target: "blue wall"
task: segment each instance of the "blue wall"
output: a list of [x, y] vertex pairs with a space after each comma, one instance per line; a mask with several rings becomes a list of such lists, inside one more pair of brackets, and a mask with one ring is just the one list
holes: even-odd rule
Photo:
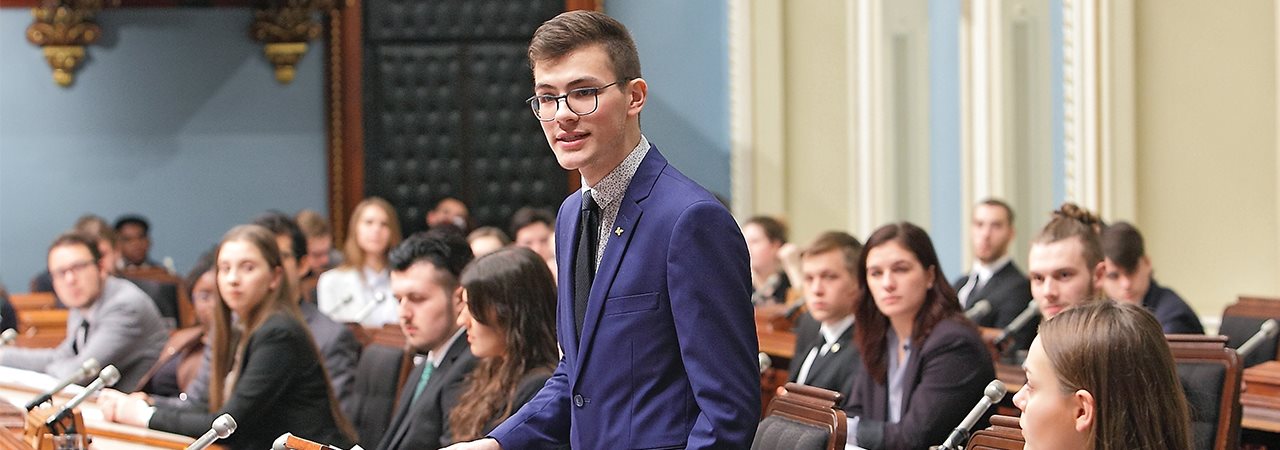
[[271, 207], [291, 212], [301, 208], [324, 209], [326, 197], [322, 52], [315, 44], [303, 59], [292, 85], [278, 85], [259, 45], [247, 38], [252, 15], [248, 9], [121, 9], [98, 14], [104, 39], [88, 49], [89, 58], [71, 89], [57, 87], [39, 50], [21, 38], [32, 17], [28, 8], [0, 8], [0, 135], [0, 279], [11, 291], [26, 292], [29, 278], [44, 268], [47, 244], [86, 211], [111, 219], [135, 211], [152, 219], [153, 258], [173, 257], [179, 271], [186, 271], [200, 253], [215, 243], [226, 230]]
[[637, 43], [644, 77], [650, 87], [648, 100], [641, 118], [642, 130], [676, 167], [714, 193], [730, 199], [729, 79], [728, 74], [728, 3], [724, 0], [692, 1], [670, 0], [610, 0], [605, 3], [606, 12], [627, 26]]
[[930, 175], [930, 218], [929, 231], [946, 277], [951, 280], [963, 273], [963, 246], [968, 244], [964, 231], [962, 191], [963, 183], [962, 179], [960, 53], [959, 39], [960, 35], [961, 4], [953, 0], [930, 0], [928, 5], [929, 25]]

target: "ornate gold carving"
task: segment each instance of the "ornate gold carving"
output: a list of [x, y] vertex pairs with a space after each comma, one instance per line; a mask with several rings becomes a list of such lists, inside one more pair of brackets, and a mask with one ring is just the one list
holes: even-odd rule
[[315, 13], [328, 11], [335, 6], [332, 0], [275, 0], [266, 2], [255, 11], [255, 18], [249, 32], [255, 40], [264, 43], [264, 52], [270, 62], [276, 67], [275, 75], [278, 82], [286, 84], [292, 81], [296, 72], [295, 66], [307, 50], [307, 42], [320, 36], [323, 30], [321, 24], [315, 17]]
[[85, 47], [97, 41], [101, 33], [101, 28], [93, 21], [94, 15], [108, 3], [112, 6], [118, 5], [118, 0], [45, 0], [31, 10], [35, 21], [26, 29], [26, 35], [29, 42], [42, 47], [44, 55], [52, 69], [55, 82], [61, 86], [69, 86], [74, 80], [74, 73], [85, 56]]

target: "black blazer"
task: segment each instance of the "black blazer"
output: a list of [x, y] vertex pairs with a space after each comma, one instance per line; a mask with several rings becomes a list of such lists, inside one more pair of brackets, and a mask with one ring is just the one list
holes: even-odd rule
[[402, 449], [438, 449], [450, 443], [448, 421], [449, 413], [457, 403], [459, 395], [465, 390], [465, 378], [475, 366], [476, 360], [470, 351], [465, 330], [447, 350], [439, 365], [433, 372], [419, 398], [413, 401], [413, 395], [426, 363], [419, 364], [408, 376], [402, 389], [397, 410], [387, 431], [377, 448], [381, 450]]
[[[848, 417], [861, 417], [855, 431], [858, 445], [867, 449], [919, 449], [941, 444], [982, 397], [987, 384], [996, 377], [990, 354], [977, 331], [960, 317], [940, 321], [922, 344], [913, 344], [914, 349], [908, 360], [903, 379], [902, 416], [898, 423], [889, 423], [888, 401], [889, 395], [887, 384], [877, 383], [871, 376], [861, 376], [855, 380], [853, 396], [845, 408]], [[980, 423], [975, 429], [986, 426]]]
[[1160, 286], [1152, 277], [1148, 291], [1142, 300], [1142, 305], [1151, 312], [1158, 320], [1166, 334], [1204, 334], [1204, 330], [1197, 315], [1178, 294], [1168, 288]]
[[272, 315], [249, 337], [237, 383], [220, 411], [211, 413], [196, 404], [186, 408], [158, 405], [149, 423], [150, 428], [196, 437], [206, 432], [215, 418], [223, 413], [230, 413], [238, 425], [236, 432], [217, 443], [231, 449], [269, 449], [276, 438], [287, 432], [313, 440], [348, 448], [352, 441], [340, 432], [332, 413], [330, 399], [330, 388], [325, 378], [319, 356], [304, 323], [281, 311]]
[[[854, 378], [863, 374], [863, 363], [859, 352], [853, 341], [854, 324], [848, 328], [838, 339], [839, 347], [834, 347], [825, 355], [817, 356], [810, 369], [805, 385], [817, 387], [842, 393], [846, 401], [851, 397]], [[798, 318], [796, 326], [796, 345], [794, 355], [790, 363], [788, 381], [795, 382], [805, 359], [811, 350], [824, 344], [820, 329], [820, 323], [815, 320], [806, 312]]]
[[[1024, 310], [1032, 298], [1029, 281], [1026, 275], [1017, 268], [1014, 262], [1011, 261], [994, 274], [980, 289], [976, 289], [969, 294], [967, 307], [971, 307], [979, 300], [988, 300], [992, 305], [993, 311], [975, 322], [980, 326], [992, 328], [1004, 328], [1020, 313]], [[966, 284], [971, 274], [955, 279], [953, 286], [957, 292]]]

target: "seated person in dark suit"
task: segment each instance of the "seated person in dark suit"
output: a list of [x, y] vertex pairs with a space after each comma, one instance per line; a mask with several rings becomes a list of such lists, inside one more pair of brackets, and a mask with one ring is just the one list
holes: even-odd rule
[[799, 317], [796, 329], [796, 348], [790, 364], [789, 381], [840, 392], [847, 401], [851, 395], [854, 378], [861, 374], [862, 363], [857, 347], [853, 344], [854, 310], [861, 287], [857, 275], [857, 259], [863, 246], [857, 239], [843, 232], [832, 231], [821, 234], [802, 254], [804, 298], [808, 312]]
[[[239, 423], [235, 433], [218, 443], [229, 448], [269, 448], [277, 437], [287, 432], [348, 448], [354, 440], [354, 433], [340, 412], [317, 350], [302, 319], [289, 279], [285, 276], [275, 237], [270, 231], [255, 225], [240, 225], [228, 231], [219, 247], [216, 262], [219, 291], [222, 303], [215, 315], [207, 405], [151, 406], [140, 399], [105, 390], [97, 402], [106, 420], [192, 436], [202, 435], [217, 416], [227, 412]], [[232, 332], [232, 312], [235, 313], [237, 333]]]
[[205, 369], [205, 352], [213, 323], [215, 311], [221, 300], [218, 296], [213, 250], [202, 254], [185, 281], [190, 288], [189, 297], [193, 305], [197, 325], [174, 331], [159, 358], [139, 383], [135, 391], [153, 396], [168, 397], [176, 397], [189, 388], [200, 372]]
[[1015, 236], [1012, 209], [1004, 202], [995, 198], [982, 201], [973, 209], [970, 233], [972, 249], [975, 259], [970, 273], [954, 280], [953, 285], [963, 309], [968, 310], [984, 299], [993, 307], [991, 312], [975, 319], [976, 325], [993, 328], [1004, 328], [1026, 308], [1031, 298], [1030, 286], [1027, 276], [1020, 271], [1008, 253], [1009, 247]]
[[867, 372], [856, 378], [852, 398], [845, 408], [849, 418], [847, 444], [869, 449], [919, 449], [942, 442], [984, 393], [984, 388], [996, 376], [991, 355], [975, 327], [963, 314], [954, 292], [945, 279], [929, 236], [917, 226], [905, 222], [881, 227], [870, 236], [860, 257], [859, 279], [864, 280], [856, 315], [855, 337]]
[[292, 219], [280, 212], [269, 212], [255, 219], [254, 224], [265, 227], [274, 234], [283, 260], [282, 264], [285, 275], [295, 290], [290, 296], [297, 301], [312, 338], [319, 350], [325, 367], [340, 405], [345, 405], [351, 401], [351, 383], [361, 348], [360, 343], [346, 326], [336, 322], [320, 312], [315, 303], [303, 301], [303, 295], [295, 289], [301, 282], [300, 266], [303, 262], [306, 239]]
[[451, 440], [457, 442], [474, 440], [485, 436], [535, 395], [550, 377], [559, 359], [555, 333], [556, 287], [549, 269], [541, 256], [526, 248], [506, 248], [476, 260], [465, 269], [462, 275], [463, 303], [458, 323], [467, 329], [471, 352], [479, 361], [466, 379], [466, 387], [461, 397], [468, 400], [454, 407], [449, 417]]
[[0, 331], [11, 329], [16, 329], [17, 325], [17, 316], [16, 311], [9, 300], [8, 294], [3, 285], [0, 285]]
[[104, 271], [97, 241], [93, 236], [77, 233], [67, 233], [56, 238], [48, 250], [48, 265], [56, 292], [69, 309], [66, 339], [53, 349], [18, 348], [0, 348], [0, 365], [42, 372], [61, 379], [78, 372], [85, 359], [94, 358], [104, 366], [114, 364], [121, 374], [118, 385], [131, 390], [155, 362], [169, 333], [154, 303], [133, 284], [110, 275]]
[[140, 215], [125, 215], [117, 219], [113, 227], [118, 237], [120, 253], [119, 265], [121, 269], [136, 268], [161, 267], [161, 264], [153, 260], [149, 255], [151, 244], [149, 237], [150, 226], [146, 218]]
[[415, 234], [404, 241], [390, 253], [391, 288], [399, 302], [400, 323], [409, 345], [427, 357], [410, 372], [402, 389], [396, 412], [386, 433], [378, 445], [377, 449], [433, 449], [442, 447], [450, 443], [449, 417], [465, 387], [465, 379], [477, 363], [469, 349], [467, 331], [456, 323], [463, 304], [460, 277], [462, 270], [472, 259], [471, 249], [461, 234], [449, 227], [442, 226], [435, 230]]
[[1105, 259], [1105, 274], [1100, 282], [1104, 292], [1111, 299], [1128, 303], [1141, 305], [1154, 314], [1166, 334], [1204, 334], [1204, 330], [1196, 314], [1177, 293], [1159, 284], [1154, 280], [1152, 264], [1146, 254], [1143, 237], [1137, 228], [1126, 222], [1118, 222], [1107, 227], [1101, 235], [1101, 243]]
[[777, 304], [786, 303], [792, 282], [788, 277], [780, 253], [787, 240], [787, 226], [779, 220], [766, 216], [756, 216], [749, 219], [742, 225], [742, 232], [749, 252], [753, 291], [752, 300], [754, 305]]
[[1175, 363], [1159, 324], [1151, 314], [1137, 306], [1107, 300], [1072, 307], [1043, 323], [1024, 364], [1027, 383], [1014, 397], [1014, 403], [1021, 411], [1020, 424], [1027, 448], [1124, 449], [1155, 449], [1188, 450], [1192, 448], [1188, 406], [1175, 368]]

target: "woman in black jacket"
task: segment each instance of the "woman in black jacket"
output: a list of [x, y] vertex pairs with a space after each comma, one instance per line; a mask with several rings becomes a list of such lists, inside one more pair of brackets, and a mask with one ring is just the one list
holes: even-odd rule
[[107, 419], [197, 437], [209, 429], [214, 419], [224, 413], [230, 414], [239, 425], [235, 433], [219, 443], [229, 448], [269, 448], [277, 437], [287, 432], [321, 442], [347, 447], [353, 442], [351, 428], [339, 411], [320, 357], [295, 301], [287, 295], [292, 289], [283, 273], [281, 257], [273, 234], [259, 225], [242, 225], [234, 228], [225, 235], [219, 247], [216, 262], [218, 291], [223, 301], [214, 317], [209, 404], [202, 407], [149, 406], [141, 399], [108, 394], [100, 403]]

